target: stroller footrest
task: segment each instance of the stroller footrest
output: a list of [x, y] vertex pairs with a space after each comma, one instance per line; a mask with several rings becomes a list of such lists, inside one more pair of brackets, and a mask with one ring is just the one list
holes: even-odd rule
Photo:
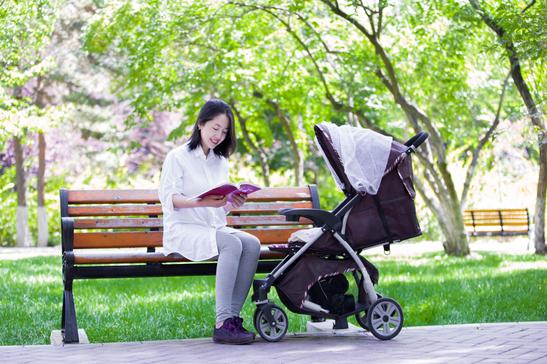
[[287, 254], [291, 251], [291, 249], [288, 244], [275, 244], [273, 245], [269, 245], [268, 248], [271, 251], [279, 252]]

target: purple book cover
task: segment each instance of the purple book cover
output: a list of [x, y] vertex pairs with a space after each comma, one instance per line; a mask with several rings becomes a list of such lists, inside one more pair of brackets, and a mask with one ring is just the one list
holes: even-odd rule
[[257, 191], [261, 189], [261, 187], [248, 183], [240, 183], [239, 187], [233, 184], [226, 183], [213, 188], [197, 196], [197, 198], [202, 198], [207, 196], [214, 195], [227, 196], [228, 202], [231, 202], [233, 194], [250, 194]]

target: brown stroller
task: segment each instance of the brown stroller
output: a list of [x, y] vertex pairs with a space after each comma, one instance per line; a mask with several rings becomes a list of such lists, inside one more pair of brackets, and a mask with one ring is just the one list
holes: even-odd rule
[[[403, 145], [370, 130], [344, 126], [338, 127], [329, 123], [322, 123], [315, 126], [316, 141], [333, 176], [346, 197], [333, 211], [314, 209], [284, 209], [279, 211], [287, 220], [296, 221], [302, 217], [312, 220], [316, 227], [293, 239], [286, 245], [269, 247], [270, 249], [285, 252], [286, 256], [265, 278], [253, 281], [253, 300], [257, 306], [254, 315], [254, 326], [262, 338], [272, 342], [281, 340], [287, 332], [288, 322], [286, 312], [267, 298], [270, 288], [275, 287], [282, 302], [290, 311], [311, 316], [313, 320], [335, 319], [334, 329], [348, 328], [347, 318], [354, 315], [359, 325], [381, 340], [389, 340], [398, 335], [403, 325], [403, 312], [396, 300], [378, 295], [374, 287], [379, 278], [378, 269], [359, 254], [365, 249], [382, 244], [385, 250], [389, 250], [389, 244], [421, 235], [415, 211], [412, 167], [410, 155], [429, 136], [422, 131]], [[347, 293], [349, 283], [345, 273], [352, 274], [357, 288], [357, 297]], [[376, 167], [375, 181], [369, 184], [361, 182]], [[360, 169], [365, 164], [375, 164], [377, 158], [385, 160], [369, 169]], [[345, 145], [354, 143], [349, 153]], [[359, 158], [355, 159], [353, 154], [358, 154]]]

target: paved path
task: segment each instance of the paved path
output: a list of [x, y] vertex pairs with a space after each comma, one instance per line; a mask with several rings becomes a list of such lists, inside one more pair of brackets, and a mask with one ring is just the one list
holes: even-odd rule
[[0, 346], [0, 362], [5, 363], [129, 363], [133, 364], [142, 363], [293, 363], [422, 363], [426, 364], [445, 363], [547, 363], [547, 322], [480, 324], [404, 328], [397, 338], [390, 341], [380, 341], [367, 333], [344, 336], [339, 335], [326, 337], [320, 334], [314, 336], [288, 335], [280, 343], [267, 343], [259, 339], [251, 345], [235, 346], [214, 344], [210, 339], [199, 339], [150, 342], [70, 345], [64, 346]]

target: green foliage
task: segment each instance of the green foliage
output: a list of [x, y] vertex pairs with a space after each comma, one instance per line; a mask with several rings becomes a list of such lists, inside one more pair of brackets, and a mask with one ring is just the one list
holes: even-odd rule
[[6, 92], [6, 88], [14, 88], [22, 86], [30, 79], [44, 73], [51, 65], [51, 58], [42, 56], [42, 49], [49, 42], [56, 18], [58, 5], [56, 1], [38, 0], [21, 2], [8, 0], [3, 2], [0, 12], [0, 51], [0, 109], [9, 109], [20, 106], [21, 101], [14, 95]]
[[[66, 36], [62, 18], [58, 19], [63, 2], [36, 0], [24, 2], [5, 1], [0, 12], [0, 122], [0, 150], [9, 138], [49, 126], [63, 114], [85, 144], [100, 139], [109, 144], [101, 154], [85, 145], [75, 149], [89, 165], [68, 176], [90, 185], [101, 175], [103, 188], [123, 185], [129, 180], [123, 162], [141, 142], [131, 138], [116, 122], [119, 118], [105, 111], [112, 104], [127, 102], [132, 106], [125, 127], [130, 128], [149, 123], [156, 111], [170, 110], [182, 112], [181, 123], [168, 136], [170, 142], [185, 137], [205, 99], [217, 96], [230, 102], [245, 123], [251, 144], [244, 139], [242, 124], [237, 125], [239, 145], [237, 159], [261, 175], [258, 147], [267, 156], [271, 174], [285, 176], [284, 184], [295, 183], [296, 156], [291, 137], [305, 162], [305, 183], [318, 183], [324, 206], [335, 206], [341, 195], [320, 158], [313, 155], [312, 138], [314, 124], [322, 121], [358, 125], [366, 118], [374, 126], [401, 139], [410, 135], [407, 117], [376, 73], [384, 69], [377, 49], [354, 27], [328, 10], [324, 3], [310, 0], [288, 1], [261, 0], [244, 3], [206, 0], [192, 1], [122, 0], [89, 2], [91, 17], [84, 13], [74, 26], [84, 27], [83, 48], [70, 54], [81, 62], [92, 60], [99, 73], [107, 74], [99, 83], [108, 83], [115, 98], [91, 100], [82, 89], [71, 90], [62, 101], [73, 105], [73, 110], [39, 110], [30, 99], [14, 96], [14, 91], [32, 78], [44, 76], [55, 82], [62, 79], [56, 63], [45, 52], [55, 31], [58, 39]], [[508, 70], [504, 49], [468, 3], [455, 1], [412, 1], [392, 3], [381, 1], [370, 6], [385, 7], [384, 27], [379, 38], [387, 53], [404, 96], [426, 113], [441, 134], [452, 167], [466, 165], [479, 140], [492, 123], [503, 81]], [[526, 65], [525, 73], [538, 100], [542, 100], [545, 88], [545, 6], [540, 1], [523, 12], [526, 4], [523, 0], [480, 2], [507, 29], [506, 40], [515, 43], [519, 55]], [[501, 116], [516, 120], [522, 115], [518, 93], [510, 86]], [[358, 1], [338, 1], [364, 25], [367, 19]], [[143, 172], [149, 164], [153, 174], [161, 162], [151, 159], [139, 166]], [[478, 167], [487, 169], [493, 164], [483, 158]], [[89, 74], [80, 70], [78, 78], [89, 78]], [[352, 108], [353, 112], [336, 106], [335, 102]], [[5, 202], [14, 198], [6, 192]], [[434, 223], [428, 224], [434, 237]], [[8, 184], [9, 175], [2, 175]]]

